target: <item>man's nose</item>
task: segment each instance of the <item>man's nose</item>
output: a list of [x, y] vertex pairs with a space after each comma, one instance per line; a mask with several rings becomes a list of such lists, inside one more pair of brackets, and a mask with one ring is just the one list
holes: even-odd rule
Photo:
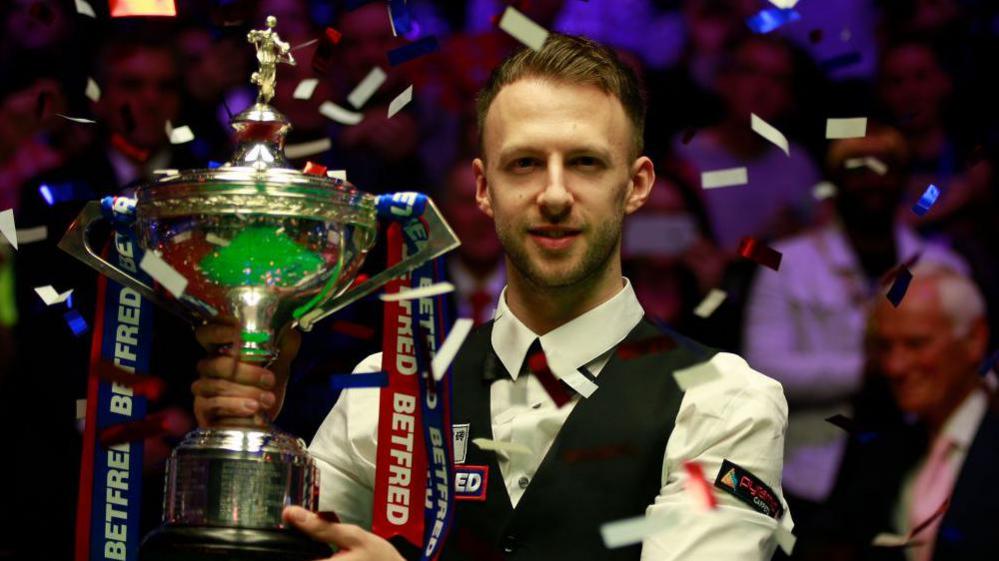
[[889, 378], [898, 378], [908, 373], [911, 368], [911, 361], [904, 350], [896, 348], [891, 348], [882, 352], [880, 363], [880, 368], [883, 374]]
[[570, 212], [573, 201], [573, 197], [565, 183], [564, 167], [560, 161], [554, 161], [549, 163], [546, 176], [545, 185], [538, 198], [538, 203], [544, 215], [550, 219], [559, 219]]

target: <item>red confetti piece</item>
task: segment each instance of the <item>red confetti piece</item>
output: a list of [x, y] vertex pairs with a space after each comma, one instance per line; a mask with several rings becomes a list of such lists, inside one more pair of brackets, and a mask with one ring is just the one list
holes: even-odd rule
[[109, 362], [101, 361], [96, 366], [96, 374], [100, 379], [131, 388], [134, 395], [140, 395], [155, 401], [161, 397], [166, 387], [165, 381], [159, 377], [147, 375], [138, 375], [120, 368]]
[[717, 502], [710, 485], [705, 478], [702, 467], [697, 462], [689, 461], [685, 461], [684, 466], [688, 475], [687, 487], [688, 491], [692, 492], [705, 507], [710, 510], [716, 508]]
[[331, 328], [333, 332], [341, 334], [361, 340], [368, 340], [374, 337], [375, 332], [374, 329], [368, 326], [342, 320], [337, 320], [332, 323]]
[[556, 378], [549, 368], [545, 354], [543, 350], [533, 354], [528, 357], [528, 366], [531, 371], [536, 377], [548, 394], [558, 407], [562, 407], [571, 400], [571, 396], [569, 392], [559, 379]]
[[564, 461], [571, 463], [611, 459], [624, 456], [634, 456], [638, 453], [633, 446], [621, 444], [593, 448], [581, 449], [571, 449], [563, 452], [563, 457]]
[[616, 352], [619, 357], [624, 360], [629, 360], [650, 354], [671, 350], [677, 346], [676, 340], [666, 334], [658, 337], [619, 345]]
[[99, 441], [104, 447], [108, 447], [125, 442], [132, 442], [162, 435], [181, 436], [187, 429], [188, 423], [183, 412], [176, 409], [169, 409], [151, 415], [144, 419], [136, 421], [108, 426], [99, 432]]
[[111, 17], [155, 16], [160, 16], [171, 17], [176, 16], [176, 8], [174, 0], [109, 0], [110, 12]]
[[758, 241], [755, 237], [749, 236], [741, 238], [738, 253], [743, 257], [772, 269], [778, 271], [782, 257], [781, 253], [776, 251], [762, 243]]
[[303, 173], [311, 175], [321, 176], [325, 176], [327, 172], [327, 167], [310, 161], [308, 161], [304, 168]]
[[134, 146], [118, 133], [113, 133], [111, 137], [112, 144], [117, 150], [131, 159], [138, 162], [144, 162], [149, 159], [150, 154], [149, 150], [144, 149]]

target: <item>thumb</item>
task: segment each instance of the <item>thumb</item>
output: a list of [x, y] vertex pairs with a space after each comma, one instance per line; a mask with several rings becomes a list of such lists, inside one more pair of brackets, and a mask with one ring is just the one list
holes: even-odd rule
[[364, 530], [357, 526], [327, 521], [313, 512], [298, 506], [286, 506], [282, 513], [282, 519], [315, 540], [336, 545], [340, 549], [351, 549], [359, 546], [363, 543]]

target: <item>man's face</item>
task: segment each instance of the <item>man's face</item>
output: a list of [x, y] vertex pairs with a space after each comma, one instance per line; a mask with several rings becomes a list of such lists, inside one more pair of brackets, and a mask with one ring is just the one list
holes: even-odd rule
[[881, 95], [885, 103], [901, 127], [914, 130], [923, 130], [938, 123], [943, 101], [950, 91], [950, 80], [940, 67], [934, 53], [929, 49], [920, 45], [906, 45], [894, 49], [885, 58], [882, 71], [881, 88]]
[[498, 236], [515, 271], [536, 286], [548, 288], [571, 286], [593, 277], [610, 265], [619, 264], [622, 216], [638, 209], [647, 197], [655, 177], [651, 162], [646, 156], [633, 160], [633, 129], [618, 98], [595, 87], [566, 84], [537, 79], [523, 79], [502, 88], [489, 108], [484, 125], [483, 148], [485, 159], [474, 161], [477, 187], [476, 197], [481, 209], [494, 219]]
[[[106, 74], [106, 83], [101, 84], [102, 95], [95, 107], [95, 112], [112, 130], [121, 134], [131, 143], [141, 148], [154, 149], [166, 143], [165, 122], [170, 120], [179, 126], [176, 120], [179, 110], [178, 75], [174, 59], [167, 50], [141, 48], [110, 62]], [[130, 112], [133, 123], [128, 122], [126, 111]]]
[[793, 64], [789, 53], [779, 45], [756, 41], [750, 41], [743, 44], [735, 54], [731, 68], [719, 78], [719, 91], [731, 115], [741, 120], [748, 121], [752, 112], [768, 121], [775, 121], [784, 115], [790, 107], [792, 98], [791, 83]]
[[931, 283], [914, 281], [900, 306], [894, 309], [884, 298], [877, 306], [871, 320], [871, 349], [878, 371], [888, 379], [894, 396], [900, 410], [923, 417], [942, 417], [977, 381], [977, 367], [982, 357], [974, 337], [956, 337], [950, 320], [941, 308], [936, 290]]

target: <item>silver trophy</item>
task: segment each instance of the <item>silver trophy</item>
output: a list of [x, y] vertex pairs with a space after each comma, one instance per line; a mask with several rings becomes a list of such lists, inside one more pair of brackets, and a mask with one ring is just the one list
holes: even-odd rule
[[[172, 172], [136, 190], [132, 227], [143, 250], [152, 251], [189, 281], [180, 297], [169, 296], [159, 284], [151, 286], [102, 258], [90, 239], [92, 225], [114, 219], [98, 201], [88, 202], [58, 246], [116, 282], [131, 287], [151, 301], [197, 324], [215, 320], [234, 323], [241, 327], [241, 341], [230, 351], [244, 362], [267, 366], [277, 357], [276, 335], [289, 325], [309, 331], [316, 321], [371, 293], [389, 281], [460, 245], [454, 234], [429, 199], [422, 216], [429, 233], [427, 244], [401, 261], [355, 286], [354, 280], [377, 235], [376, 197], [353, 188], [343, 181], [290, 169], [282, 151], [290, 123], [268, 103], [273, 96], [277, 62], [295, 64], [288, 47], [273, 30], [277, 20], [267, 17], [267, 29], [250, 31], [248, 39], [256, 48], [260, 67], [251, 80], [260, 87], [257, 102], [232, 120], [237, 148], [232, 160], [219, 168]], [[302, 440], [267, 425], [234, 418], [211, 428], [201, 428], [189, 433], [167, 461], [162, 525], [142, 541], [142, 559], [311, 559], [331, 553], [329, 549], [284, 526], [280, 514], [286, 505], [298, 505], [314, 511], [318, 508], [318, 471]]]

